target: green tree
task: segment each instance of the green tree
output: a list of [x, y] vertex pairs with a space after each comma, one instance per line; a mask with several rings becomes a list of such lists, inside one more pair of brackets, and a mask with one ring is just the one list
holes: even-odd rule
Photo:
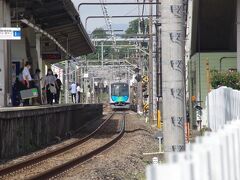
[[97, 28], [94, 30], [93, 31], [91, 35], [96, 38], [106, 38], [107, 36], [106, 31], [102, 28]]
[[220, 86], [225, 86], [230, 87], [234, 89], [240, 90], [240, 73], [236, 72], [219, 72], [215, 70], [212, 70], [211, 73], [211, 86], [215, 89], [219, 87]]
[[[95, 28], [91, 34], [91, 37], [94, 38], [107, 38], [107, 34], [105, 30], [102, 28], [96, 28], [96, 30]], [[101, 57], [101, 46], [96, 46], [96, 51], [97, 52], [93, 53], [87, 55], [87, 59], [99, 59], [97, 58]], [[109, 52], [109, 50], [110, 52], [109, 47], [104, 47], [104, 56], [106, 56], [106, 54], [110, 54]]]
[[136, 19], [134, 20], [129, 22], [129, 26], [127, 30], [124, 32], [127, 34], [137, 34], [138, 30], [138, 19]]
[[[135, 19], [129, 22], [129, 26], [127, 30], [126, 29], [125, 34], [136, 34], [138, 33], [138, 29], [139, 19]], [[145, 20], [141, 20], [140, 25], [141, 32], [146, 33], [148, 32], [149, 27], [148, 23], [148, 19], [143, 19]]]

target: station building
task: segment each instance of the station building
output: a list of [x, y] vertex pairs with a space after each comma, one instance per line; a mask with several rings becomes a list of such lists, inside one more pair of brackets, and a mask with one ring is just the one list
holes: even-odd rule
[[32, 75], [38, 67], [44, 76], [47, 67], [54, 63], [66, 60], [67, 59], [90, 53], [94, 51], [94, 47], [80, 20], [79, 14], [75, 8], [71, 0], [30, 0], [32, 1], [24, 0], [0, 0], [0, 27], [20, 27], [21, 40], [0, 40], [0, 107], [9, 106], [12, 92], [12, 86], [16, 78], [20, 71], [20, 68], [23, 67], [25, 62], [28, 61], [32, 63]]

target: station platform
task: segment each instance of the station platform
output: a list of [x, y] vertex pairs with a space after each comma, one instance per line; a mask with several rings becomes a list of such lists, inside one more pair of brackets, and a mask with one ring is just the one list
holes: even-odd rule
[[42, 148], [56, 141], [56, 137], [63, 138], [69, 133], [73, 132], [77, 130], [87, 122], [98, 117], [102, 115], [103, 111], [103, 104], [62, 104], [60, 105], [49, 105], [37, 106], [15, 107], [8, 107], [0, 108], [0, 159], [7, 159], [16, 157]]

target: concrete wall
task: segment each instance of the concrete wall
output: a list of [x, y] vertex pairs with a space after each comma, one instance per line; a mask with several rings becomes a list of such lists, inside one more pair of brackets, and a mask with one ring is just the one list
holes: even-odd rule
[[79, 105], [63, 105], [47, 107], [28, 107], [12, 108], [1, 110], [0, 115], [0, 159], [6, 159], [11, 158], [28, 153], [32, 151], [37, 150], [56, 141], [56, 136], [63, 138], [67, 132], [74, 131], [80, 128], [84, 124], [89, 121], [97, 117], [102, 115], [102, 105]]
[[11, 41], [11, 56], [12, 62], [19, 62], [23, 63], [21, 65], [22, 68], [24, 66], [24, 62], [28, 61], [27, 60], [26, 52], [26, 48], [25, 44], [26, 44], [24, 35], [23, 35], [21, 40], [15, 41]]

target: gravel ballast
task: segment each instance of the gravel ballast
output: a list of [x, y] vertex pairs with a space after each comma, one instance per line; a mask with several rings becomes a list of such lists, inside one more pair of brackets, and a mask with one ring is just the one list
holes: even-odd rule
[[65, 174], [61, 176], [61, 179], [69, 179], [76, 180], [74, 179], [85, 180], [104, 180], [108, 179], [115, 180], [138, 180], [145, 179], [145, 171], [146, 165], [150, 163], [152, 156], [145, 157], [142, 153], [157, 152], [158, 150], [158, 141], [154, 137], [157, 131], [157, 129], [151, 127], [144, 122], [140, 116], [133, 112], [129, 112], [126, 117], [126, 132], [122, 139], [116, 144], [112, 147], [103, 153], [99, 155], [69, 171]]

